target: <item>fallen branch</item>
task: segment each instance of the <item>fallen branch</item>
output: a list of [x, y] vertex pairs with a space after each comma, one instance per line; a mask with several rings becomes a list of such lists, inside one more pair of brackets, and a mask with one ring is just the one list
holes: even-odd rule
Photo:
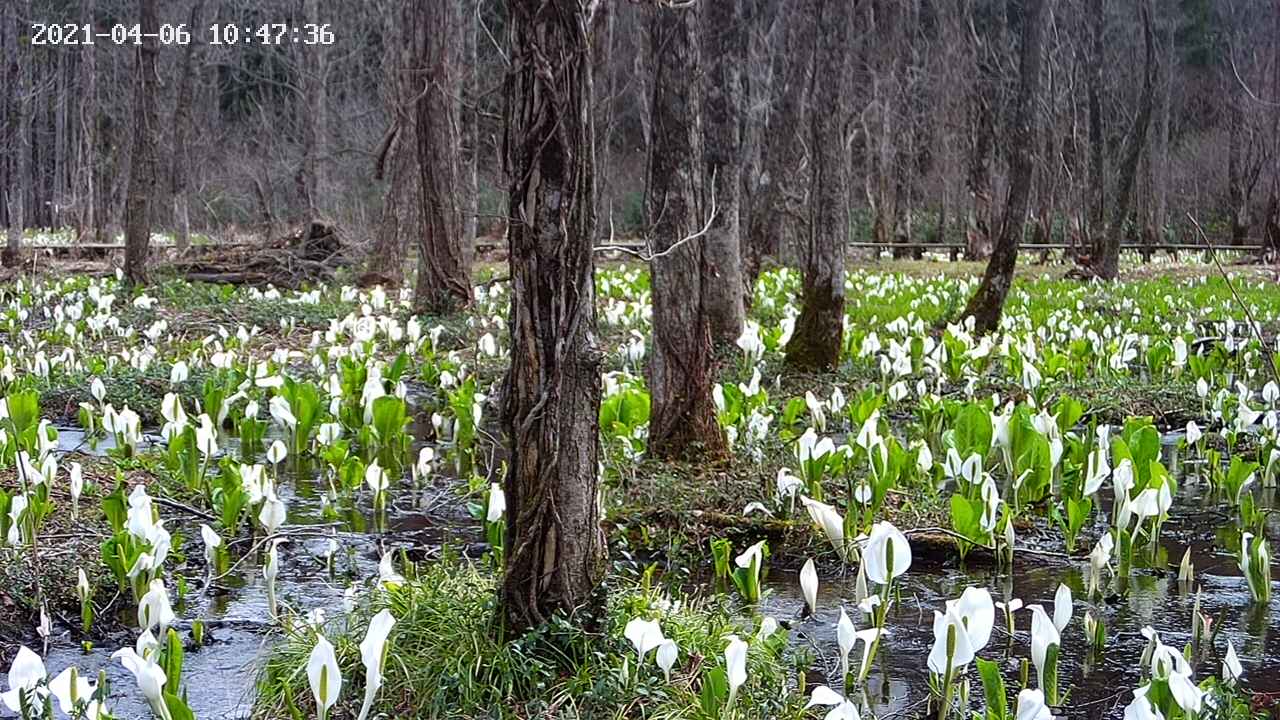
[[210, 522], [216, 522], [218, 519], [214, 515], [182, 503], [163, 497], [153, 497], [152, 500], [157, 504], [186, 513]]

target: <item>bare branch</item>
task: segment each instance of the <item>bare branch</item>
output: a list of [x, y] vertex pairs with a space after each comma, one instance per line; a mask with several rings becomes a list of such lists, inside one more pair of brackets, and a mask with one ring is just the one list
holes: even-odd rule
[[1248, 96], [1257, 103], [1267, 107], [1276, 108], [1280, 108], [1280, 102], [1269, 101], [1261, 98], [1249, 87], [1242, 77], [1237, 67], [1234, 57], [1234, 47], [1228, 44], [1228, 57], [1235, 79]]
[[[715, 183], [715, 175], [713, 171], [711, 181], [712, 190], [710, 199], [711, 205], [706, 221], [700, 230], [681, 239], [662, 251], [654, 253], [651, 249], [651, 243], [645, 242], [649, 248], [648, 252], [642, 251], [623, 245], [610, 244], [598, 246], [593, 249], [597, 252], [608, 252], [613, 251], [625, 253], [646, 262], [663, 258], [682, 246], [704, 236], [710, 229], [717, 215], [716, 195], [714, 191]], [[611, 237], [612, 241], [613, 224], [610, 216]]]

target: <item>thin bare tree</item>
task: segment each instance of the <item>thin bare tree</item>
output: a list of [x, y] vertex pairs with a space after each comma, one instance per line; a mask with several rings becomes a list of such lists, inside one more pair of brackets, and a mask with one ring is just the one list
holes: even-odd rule
[[125, 254], [124, 275], [129, 284], [140, 285], [148, 283], [148, 260], [150, 245], [152, 200], [157, 182], [157, 160], [154, 146], [157, 127], [156, 62], [159, 51], [159, 26], [155, 0], [139, 0], [140, 29], [142, 40], [135, 51], [135, 72], [133, 80], [133, 139], [130, 157], [130, 169], [125, 211]]
[[1037, 132], [1037, 102], [1039, 91], [1045, 29], [1046, 0], [1027, 0], [1024, 4], [1019, 67], [1020, 75], [1009, 146], [1011, 170], [1009, 195], [1005, 206], [998, 236], [981, 282], [963, 313], [963, 317], [973, 317], [976, 332], [984, 334], [992, 332], [998, 328], [1002, 310], [1013, 280], [1019, 246], [1030, 197], [1034, 166], [1034, 149]]

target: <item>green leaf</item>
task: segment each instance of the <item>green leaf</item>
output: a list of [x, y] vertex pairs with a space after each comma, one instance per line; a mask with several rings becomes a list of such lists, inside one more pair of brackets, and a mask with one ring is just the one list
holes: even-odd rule
[[965, 406], [961, 411], [956, 420], [954, 437], [957, 449], [963, 458], [975, 453], [985, 457], [990, 449], [993, 431], [990, 415], [985, 407], [973, 403]]
[[979, 658], [976, 662], [982, 682], [986, 704], [986, 720], [1007, 720], [1008, 716], [1007, 698], [1005, 687], [998, 664], [994, 661]]
[[104, 497], [102, 502], [103, 510], [114, 533], [119, 533], [123, 531], [127, 520], [127, 503], [122, 485], [117, 483], [112, 493]]
[[1047, 648], [1043, 675], [1044, 679], [1044, 692], [1047, 705], [1057, 705], [1059, 701], [1058, 694], [1058, 661], [1060, 648], [1058, 644], [1050, 644]]
[[700, 696], [700, 707], [705, 718], [718, 718], [722, 709], [728, 698], [728, 684], [726, 671], [722, 668], [717, 667], [710, 670], [704, 674]]
[[169, 628], [167, 635], [161, 664], [165, 672], [166, 680], [164, 687], [166, 694], [178, 695], [180, 686], [184, 656], [183, 646], [176, 630]]
[[1054, 411], [1059, 429], [1064, 434], [1075, 426], [1084, 415], [1085, 409], [1082, 403], [1067, 395], [1063, 395], [1054, 407]]
[[729, 577], [730, 569], [731, 541], [725, 538], [711, 539], [710, 546], [712, 551], [715, 567], [715, 572], [717, 579], [724, 580]]
[[195, 715], [186, 702], [177, 696], [167, 692], [163, 694], [163, 700], [169, 712], [171, 720], [196, 720]]

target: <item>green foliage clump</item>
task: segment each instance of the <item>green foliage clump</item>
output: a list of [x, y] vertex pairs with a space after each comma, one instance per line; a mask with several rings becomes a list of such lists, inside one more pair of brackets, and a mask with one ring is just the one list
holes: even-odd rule
[[[801, 718], [803, 699], [788, 688], [792, 670], [785, 665], [786, 631], [762, 639], [755, 622], [740, 619], [727, 599], [668, 598], [648, 584], [611, 576], [601, 590], [607, 594], [605, 617], [596, 620], [583, 610], [572, 617], [560, 616], [518, 638], [505, 638], [496, 591], [496, 577], [483, 566], [450, 557], [419, 569], [416, 576], [394, 589], [379, 589], [349, 617], [330, 623], [323, 633], [335, 646], [345, 686], [333, 717], [354, 717], [363, 696], [364, 671], [358, 647], [372, 615], [387, 607], [396, 618], [384, 671], [386, 678], [374, 710], [394, 714], [409, 707], [420, 718], [684, 718], [700, 720], [721, 716], [705, 711], [704, 685], [722, 681], [728, 635], [736, 635], [749, 643], [747, 683], [737, 692], [734, 708], [741, 717]], [[255, 717], [269, 718], [307, 717], [311, 700], [304, 667], [315, 640], [314, 629], [298, 622], [269, 658], [260, 677]], [[668, 683], [650, 651], [641, 664], [623, 632], [627, 622], [636, 617], [659, 620], [664, 634], [679, 645], [679, 656]]]

